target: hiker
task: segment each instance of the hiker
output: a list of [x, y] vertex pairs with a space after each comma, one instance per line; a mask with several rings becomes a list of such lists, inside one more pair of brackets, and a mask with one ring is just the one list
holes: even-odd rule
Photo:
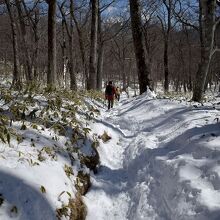
[[120, 91], [120, 89], [117, 85], [116, 89], [115, 96], [118, 101], [120, 100], [121, 89]]
[[112, 108], [114, 103], [114, 97], [116, 93], [115, 92], [115, 88], [112, 83], [112, 81], [109, 81], [108, 85], [106, 87], [105, 92], [105, 96], [108, 101], [108, 109]]

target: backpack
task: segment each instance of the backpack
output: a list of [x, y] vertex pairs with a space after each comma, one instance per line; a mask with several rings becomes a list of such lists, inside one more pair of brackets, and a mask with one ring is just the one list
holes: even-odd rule
[[113, 95], [113, 87], [111, 85], [107, 85], [105, 93], [106, 95], [111, 96]]

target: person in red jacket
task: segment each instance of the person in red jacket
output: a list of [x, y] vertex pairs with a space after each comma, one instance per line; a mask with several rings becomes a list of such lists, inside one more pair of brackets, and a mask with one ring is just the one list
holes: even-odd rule
[[114, 104], [114, 100], [115, 96], [116, 93], [115, 88], [112, 83], [112, 81], [109, 81], [108, 85], [106, 87], [105, 92], [105, 96], [108, 101], [108, 109], [112, 108]]

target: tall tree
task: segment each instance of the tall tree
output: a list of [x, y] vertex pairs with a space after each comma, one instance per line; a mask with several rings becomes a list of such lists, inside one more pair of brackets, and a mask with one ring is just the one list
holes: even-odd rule
[[21, 81], [19, 67], [19, 57], [18, 52], [19, 54], [18, 47], [18, 39], [14, 14], [12, 11], [11, 4], [9, 0], [5, 0], [5, 1], [9, 15], [11, 24], [12, 35], [13, 49], [14, 69], [13, 67], [13, 80], [12, 85], [16, 87], [20, 87], [21, 85]]
[[102, 14], [102, 13], [110, 7], [111, 7], [115, 0], [112, 0], [111, 2], [104, 4], [101, 8], [101, 5], [99, 1], [98, 19], [98, 42], [97, 65], [97, 85], [96, 85], [98, 90], [101, 90], [102, 88], [103, 74], [103, 70], [104, 52], [104, 47], [105, 43], [103, 31], [102, 25], [103, 27]]
[[46, 0], [46, 1], [48, 4], [48, 65], [47, 80], [47, 84], [50, 85], [55, 85], [56, 79], [56, 0]]
[[164, 80], [165, 78], [164, 84], [164, 88], [165, 92], [168, 92], [169, 90], [169, 55], [168, 57], [169, 41], [170, 33], [172, 29], [173, 10], [175, 6], [176, 2], [176, 0], [162, 0], [162, 4], [163, 3], [161, 7], [162, 7], [163, 14], [162, 15], [158, 15], [158, 17], [160, 21], [163, 35], [164, 47], [163, 57], [164, 63]]
[[70, 4], [69, 6], [70, 12], [69, 25], [68, 25], [65, 13], [64, 14], [63, 8], [65, 1], [59, 6], [61, 14], [62, 14], [62, 21], [63, 21], [65, 25], [68, 38], [69, 42], [69, 58], [68, 62], [70, 77], [70, 86], [71, 90], [77, 90], [76, 75], [75, 77], [74, 67], [73, 50], [73, 38], [74, 32], [73, 21], [75, 17], [74, 16], [74, 9], [73, 0], [70, 0]]
[[[34, 56], [32, 57], [33, 69], [34, 67], [33, 73], [34, 71], [33, 78], [35, 80], [37, 80], [38, 74], [38, 67], [39, 51], [39, 44], [40, 36], [39, 29], [40, 13], [39, 4], [39, 0], [34, 0], [34, 3], [33, 8], [29, 9], [27, 6], [27, 2], [25, 0], [21, 0], [23, 7], [25, 11], [25, 16], [29, 17], [28, 18], [29, 24], [31, 26], [34, 36], [34, 41], [33, 45], [34, 51]], [[29, 50], [28, 51], [29, 53]]]
[[152, 68], [153, 70], [153, 65], [155, 62], [156, 57], [153, 56], [158, 52], [158, 48], [160, 47], [160, 44], [158, 44], [158, 41], [160, 41], [160, 34], [158, 34], [160, 29], [158, 25], [157, 24], [158, 21], [155, 18], [158, 7], [158, 1], [156, 0], [148, 0], [144, 6], [143, 4], [144, 9], [143, 7], [142, 15], [144, 19], [143, 30], [144, 39], [146, 51], [147, 60], [147, 64], [149, 68], [149, 77], [151, 78], [153, 77], [153, 73]]
[[198, 70], [196, 74], [196, 83], [194, 83], [193, 94], [193, 98], [191, 98], [195, 101], [201, 101], [203, 94], [206, 80], [210, 65], [211, 59], [215, 52], [219, 50], [219, 49], [215, 47], [215, 35], [217, 24], [218, 26], [220, 22], [220, 18], [216, 19], [216, 0], [200, 0], [199, 3], [200, 14], [199, 18], [200, 30], [201, 54], [201, 58]]
[[[88, 74], [88, 63], [86, 45], [87, 45], [86, 38], [87, 31], [86, 33], [85, 28], [86, 27], [90, 12], [89, 8], [85, 10], [86, 5], [88, 5], [84, 3], [86, 2], [82, 2], [80, 6], [77, 7], [77, 11], [75, 7], [71, 16], [72, 16], [76, 29], [78, 37], [78, 41], [79, 47], [80, 52], [79, 52], [82, 64], [83, 82], [83, 83], [87, 84], [89, 75]], [[82, 15], [84, 11], [85, 15], [83, 17]], [[78, 12], [79, 16], [76, 15], [76, 12]], [[86, 86], [87, 88], [87, 85]]]
[[131, 25], [132, 27], [133, 42], [135, 51], [137, 69], [138, 73], [138, 77], [140, 90], [140, 94], [144, 93], [147, 89], [147, 86], [150, 86], [149, 74], [149, 70], [147, 65], [146, 64], [145, 54], [143, 40], [142, 26], [141, 19], [141, 15], [140, 4], [139, 0], [129, 0], [130, 2]]
[[19, 0], [15, 0], [16, 5], [18, 13], [19, 22], [20, 26], [20, 32], [21, 38], [22, 48], [24, 52], [25, 68], [26, 76], [26, 80], [29, 82], [33, 80], [32, 71], [32, 66], [30, 54], [28, 46], [28, 43], [26, 26], [24, 18], [25, 18], [25, 14], [21, 4], [21, 1]]
[[63, 85], [65, 89], [66, 87], [66, 81], [67, 77], [66, 79], [67, 65], [67, 61], [68, 61], [66, 53], [66, 41], [65, 37], [66, 23], [66, 18], [63, 13], [62, 9], [64, 4], [64, 1], [60, 7], [59, 5], [60, 12], [61, 10], [62, 18], [62, 41], [60, 42], [62, 54], [62, 62], [61, 67], [62, 65], [63, 81]]
[[99, 4], [98, 19], [98, 50], [97, 73], [97, 89], [100, 90], [102, 89], [102, 81], [103, 75], [102, 77], [103, 67], [102, 69], [103, 65], [103, 61], [104, 49], [103, 34], [102, 32], [102, 28], [101, 11], [100, 6]]
[[90, 50], [89, 69], [89, 75], [87, 85], [87, 89], [96, 89], [97, 77], [97, 49], [98, 31], [98, 18], [99, 4], [99, 0], [91, 0], [92, 12], [91, 26], [90, 43]]
[[70, 59], [70, 63], [69, 67], [70, 71], [70, 88], [73, 90], [77, 90], [77, 86], [75, 73], [74, 70], [74, 66], [73, 61], [74, 63], [73, 56], [73, 33], [74, 35], [73, 21], [74, 13], [73, 0], [70, 0], [70, 35], [71, 37], [69, 39], [69, 44], [70, 50], [69, 48]]

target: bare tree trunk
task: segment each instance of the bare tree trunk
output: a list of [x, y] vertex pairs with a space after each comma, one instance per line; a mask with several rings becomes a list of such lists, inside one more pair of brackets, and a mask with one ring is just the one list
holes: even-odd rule
[[70, 81], [70, 89], [73, 90], [77, 90], [76, 77], [75, 78], [74, 67], [73, 51], [73, 38], [72, 36], [69, 40], [69, 65]]
[[48, 11], [48, 65], [47, 80], [47, 84], [50, 85], [54, 85], [55, 87], [56, 77], [56, 0], [47, 0], [48, 6], [49, 6]]
[[[66, 16], [63, 10], [63, 4], [59, 7], [62, 15], [63, 36], [63, 41], [65, 41], [64, 32], [64, 25], [66, 28], [66, 30], [69, 42], [69, 57], [68, 64], [70, 76], [70, 89], [73, 90], [77, 90], [76, 76], [74, 70], [74, 64], [73, 47], [73, 37], [74, 33], [73, 24], [73, 20], [75, 20], [74, 13], [73, 0], [70, 0], [70, 13], [69, 26], [67, 23]], [[64, 60], [63, 61], [63, 65], [65, 65], [65, 60]], [[63, 51], [63, 55], [64, 56], [64, 53]], [[65, 43], [66, 42], [62, 43], [65, 44]], [[63, 59], [65, 58], [63, 57]]]
[[131, 82], [129, 81], [131, 81], [132, 67], [132, 61], [133, 60], [129, 59], [129, 65], [128, 63], [129, 68], [127, 78], [127, 86], [130, 87]]
[[38, 7], [35, 11], [34, 28], [33, 26], [34, 34], [34, 42], [35, 46], [34, 57], [33, 66], [34, 64], [34, 80], [37, 80], [38, 74], [38, 64], [39, 48], [39, 41], [40, 39], [38, 29], [39, 15], [39, 11]]
[[13, 16], [12, 10], [11, 9], [11, 5], [9, 0], [5, 0], [5, 1], [9, 15], [11, 23], [12, 36], [13, 46], [13, 55], [14, 63], [13, 76], [13, 80], [12, 85], [19, 88], [21, 85], [21, 78], [19, 69], [20, 63], [19, 65], [18, 44], [18, 40], [16, 28], [15, 20]]
[[144, 35], [143, 33], [144, 37], [145, 45], [147, 56], [147, 62], [146, 60], [148, 67], [149, 65], [149, 76], [151, 76], [151, 67], [152, 57], [150, 56], [153, 56], [149, 53], [151, 53], [150, 48], [149, 41], [149, 37], [147, 32], [147, 28], [144, 28]]
[[104, 43], [102, 33], [102, 28], [101, 13], [100, 8], [99, 6], [98, 17], [98, 53], [97, 70], [97, 89], [100, 90], [102, 89], [103, 71], [103, 65], [104, 47]]
[[186, 30], [187, 43], [188, 47], [188, 84], [187, 82], [188, 86], [187, 87], [190, 92], [192, 91], [192, 75], [191, 77], [192, 73], [191, 69], [192, 63], [192, 50], [189, 40], [189, 35], [187, 29]]
[[130, 7], [131, 21], [133, 40], [135, 50], [136, 62], [138, 73], [138, 77], [140, 90], [140, 94], [144, 93], [147, 89], [147, 86], [149, 86], [149, 70], [147, 65], [146, 64], [145, 59], [145, 55], [143, 43], [143, 37], [141, 23], [141, 18], [140, 5], [139, 0], [129, 0], [130, 2]]
[[169, 76], [168, 61], [168, 40], [167, 35], [164, 40], [164, 52], [163, 56], [164, 60], [164, 78], [165, 76], [164, 80], [165, 78], [164, 84], [164, 88], [165, 92], [168, 92], [169, 90]]
[[63, 85], [65, 89], [66, 87], [66, 62], [67, 58], [65, 53], [66, 47], [65, 32], [65, 20], [66, 19], [62, 18], [62, 41], [61, 45], [62, 55], [62, 63], [63, 79]]
[[69, 64], [70, 80], [70, 89], [73, 90], [77, 90], [76, 76], [75, 75], [74, 68], [73, 49], [73, 36], [74, 32], [73, 27], [73, 12], [74, 14], [73, 5], [73, 0], [70, 0], [70, 16], [71, 14], [70, 21], [70, 28], [69, 45]]
[[200, 0], [200, 30], [201, 52], [201, 62], [200, 62], [198, 70], [196, 74], [196, 83], [194, 83], [193, 93], [193, 97], [192, 100], [195, 101], [201, 101], [203, 96], [206, 79], [208, 73], [211, 60], [213, 54], [214, 46], [214, 37], [216, 28], [215, 15], [216, 1], [214, 0]]
[[[74, 12], [73, 10], [72, 17], [74, 22], [76, 26], [77, 34], [78, 32], [78, 37], [80, 53], [83, 69], [83, 73], [86, 83], [87, 84], [88, 82], [88, 69], [86, 55], [85, 46], [83, 38], [83, 34], [79, 24], [74, 14]], [[88, 87], [87, 85], [85, 86]]]
[[21, 33], [20, 31], [22, 43], [24, 52], [24, 56], [26, 72], [27, 81], [29, 82], [33, 80], [32, 71], [32, 67], [30, 53], [28, 47], [27, 40], [27, 36], [26, 27], [24, 19], [24, 12], [23, 14], [20, 0], [15, 0], [16, 5], [18, 13], [20, 27]]
[[92, 10], [91, 30], [90, 40], [91, 39], [90, 46], [90, 50], [89, 69], [89, 74], [88, 85], [87, 90], [96, 89], [97, 77], [97, 43], [98, 25], [98, 16], [99, 0], [91, 0]]
[[98, 56], [97, 69], [97, 89], [100, 90], [102, 89], [103, 72], [103, 66], [104, 50], [104, 44], [105, 43], [101, 42], [99, 44]]
[[[25, 0], [20, 0], [22, 4], [26, 14], [24, 15], [28, 17], [30, 25], [32, 26], [32, 28], [34, 36], [34, 46], [33, 44], [34, 51], [34, 55], [32, 58], [32, 63], [30, 60], [27, 62], [31, 62], [31, 66], [32, 68], [32, 64], [34, 69], [33, 72], [34, 72], [33, 79], [36, 80], [37, 80], [38, 74], [38, 65], [39, 47], [39, 42], [40, 38], [38, 28], [38, 24], [40, 19], [40, 15], [38, 6], [37, 5], [39, 2], [39, 0], [34, 0], [35, 5], [36, 4], [35, 8], [36, 7], [33, 12], [34, 12], [34, 16], [32, 16], [32, 14], [28, 8], [26, 4]], [[23, 21], [20, 23], [24, 23], [22, 17], [21, 21]], [[26, 51], [29, 53], [29, 50]], [[29, 56], [30, 58], [30, 55]]]
[[164, 7], [166, 10], [165, 15], [164, 13], [165, 18], [158, 16], [158, 17], [160, 21], [163, 33], [164, 43], [164, 51], [163, 55], [164, 65], [164, 80], [165, 78], [164, 84], [164, 88], [165, 92], [168, 92], [169, 90], [169, 58], [168, 54], [169, 44], [169, 40], [170, 32], [172, 28], [172, 10], [174, 6], [175, 2], [176, 1], [170, 0], [162, 0]]
[[88, 67], [87, 63], [86, 54], [85, 47], [83, 39], [82, 32], [79, 28], [79, 26], [77, 29], [79, 41], [79, 44], [81, 57], [83, 69], [86, 82], [87, 85], [88, 83]]
[[35, 40], [34, 45], [35, 43], [34, 59], [33, 63], [34, 69], [34, 80], [37, 80], [38, 74], [38, 63], [39, 49], [39, 38], [37, 33], [35, 36]]

